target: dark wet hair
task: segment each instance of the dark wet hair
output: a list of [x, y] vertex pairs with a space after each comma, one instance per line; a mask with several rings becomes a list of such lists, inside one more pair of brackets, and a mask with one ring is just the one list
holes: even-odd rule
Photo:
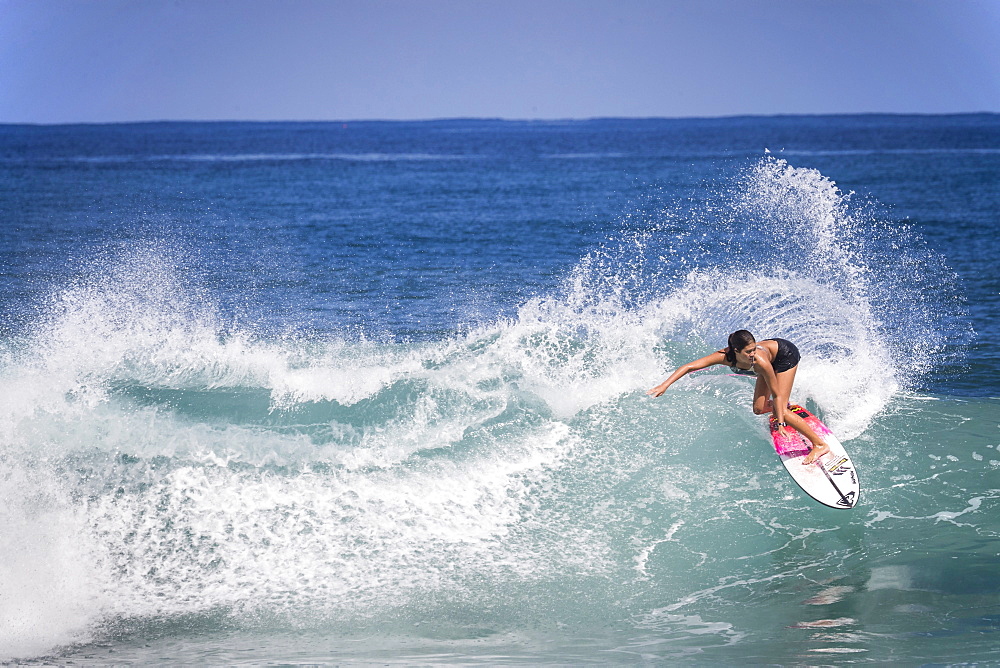
[[736, 351], [741, 350], [750, 344], [755, 342], [756, 340], [752, 333], [747, 330], [738, 330], [729, 335], [728, 340], [728, 346], [725, 353], [726, 362], [731, 366], [736, 364]]

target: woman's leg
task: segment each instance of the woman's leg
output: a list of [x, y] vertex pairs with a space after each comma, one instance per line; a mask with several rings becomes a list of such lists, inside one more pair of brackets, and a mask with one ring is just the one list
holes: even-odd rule
[[[785, 421], [811, 442], [813, 446], [810, 452], [803, 460], [803, 464], [810, 464], [823, 454], [829, 451], [828, 447], [800, 416], [791, 411], [785, 411]], [[792, 369], [776, 374], [777, 385], [773, 402], [782, 402], [778, 405], [788, 406], [788, 404], [797, 369], [797, 366]]]
[[762, 415], [772, 412], [772, 403], [768, 386], [763, 377], [757, 377], [755, 385], [753, 404], [753, 410], [756, 415]]

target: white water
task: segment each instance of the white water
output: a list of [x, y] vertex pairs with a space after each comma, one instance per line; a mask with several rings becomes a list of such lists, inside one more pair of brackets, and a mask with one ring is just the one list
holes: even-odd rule
[[[912, 287], [905, 320], [881, 296], [886, 287], [850, 201], [819, 173], [767, 159], [747, 174], [730, 203], [746, 225], [722, 236], [727, 223], [702, 212], [710, 240], [737, 252], [729, 264], [695, 263], [704, 249], [693, 242], [643, 236], [585, 257], [559, 292], [527, 301], [514, 317], [447, 340], [415, 344], [262, 336], [225, 322], [208, 293], [186, 283], [170, 260], [147, 248], [59, 293], [29, 333], [7, 342], [0, 371], [0, 493], [8, 536], [0, 549], [0, 658], [39, 656], [65, 645], [116, 636], [129, 620], [170, 620], [191, 616], [210, 631], [220, 614], [225, 628], [278, 630], [323, 626], [346, 636], [376, 619], [391, 619], [407, 628], [436, 616], [512, 629], [554, 618], [576, 620], [585, 635], [607, 609], [637, 629], [717, 636], [721, 645], [739, 642], [745, 633], [707, 616], [732, 591], [773, 581], [794, 581], [832, 563], [811, 553], [774, 573], [750, 577], [743, 564], [765, 569], [770, 558], [829, 530], [771, 460], [762, 426], [746, 409], [752, 388], [743, 380], [708, 373], [692, 377], [655, 402], [643, 394], [676, 366], [720, 347], [734, 328], [793, 339], [804, 354], [793, 400], [814, 404], [848, 447], [860, 447], [864, 436], [921, 367], [896, 365], [901, 336], [934, 347], [934, 315], [919, 284]], [[668, 285], [655, 284], [656, 253], [689, 253], [693, 264]], [[762, 251], [793, 230], [797, 244], [778, 257]], [[982, 512], [980, 503], [969, 510], [933, 509], [934, 522]], [[993, 457], [979, 456], [961, 475], [992, 471]], [[607, 271], [625, 253], [639, 272]], [[575, 610], [580, 591], [586, 591], [587, 611]]]

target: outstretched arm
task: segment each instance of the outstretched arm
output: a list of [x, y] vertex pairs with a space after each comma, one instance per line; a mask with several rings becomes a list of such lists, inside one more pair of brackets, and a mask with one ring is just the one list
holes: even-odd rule
[[725, 356], [723, 351], [718, 351], [709, 355], [679, 367], [661, 384], [647, 391], [647, 394], [656, 397], [660, 396], [675, 382], [692, 371], [700, 370], [716, 364], [726, 364]]

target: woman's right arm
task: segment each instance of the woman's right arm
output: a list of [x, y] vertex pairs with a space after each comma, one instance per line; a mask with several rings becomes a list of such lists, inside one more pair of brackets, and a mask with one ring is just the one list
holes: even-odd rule
[[724, 351], [718, 351], [709, 355], [679, 367], [661, 384], [647, 391], [647, 394], [656, 397], [660, 396], [675, 382], [684, 376], [691, 372], [703, 369], [713, 365], [722, 364], [726, 363]]

